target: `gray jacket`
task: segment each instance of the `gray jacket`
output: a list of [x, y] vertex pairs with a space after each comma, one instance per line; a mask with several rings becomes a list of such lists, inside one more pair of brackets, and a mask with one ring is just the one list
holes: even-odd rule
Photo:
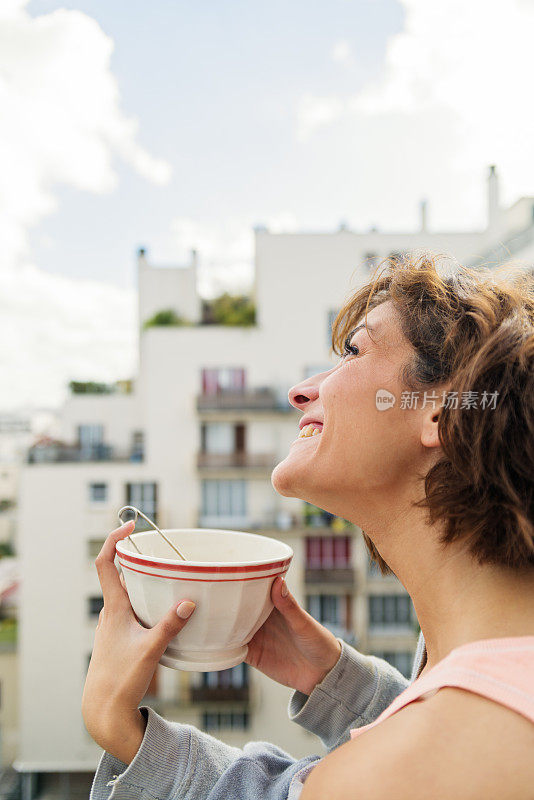
[[[150, 708], [141, 706], [140, 710], [148, 721], [141, 747], [132, 762], [127, 765], [108, 753], [103, 753], [94, 778], [89, 800], [260, 800], [297, 800], [306, 776], [321, 757], [316, 754], [297, 760], [273, 744], [262, 742], [250, 742], [241, 749], [226, 744], [192, 726], [166, 720]], [[329, 751], [350, 739], [350, 729], [365, 725], [373, 721], [409, 683], [399, 672], [383, 660], [370, 656], [365, 656], [343, 642], [339, 661], [309, 696], [294, 691], [289, 704], [289, 715], [291, 719], [319, 736]], [[416, 655], [412, 678], [418, 674], [425, 657], [424, 644], [421, 637]]]

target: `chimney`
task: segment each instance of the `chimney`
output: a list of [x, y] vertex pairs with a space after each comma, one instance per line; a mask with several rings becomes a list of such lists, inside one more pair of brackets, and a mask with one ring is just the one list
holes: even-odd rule
[[427, 200], [423, 199], [420, 203], [420, 232], [427, 232]]
[[488, 229], [493, 230], [499, 227], [500, 219], [499, 183], [495, 165], [490, 165], [488, 177], [488, 193], [487, 197], [488, 203]]
[[147, 266], [147, 262], [146, 255], [147, 252], [145, 247], [139, 247], [137, 250], [137, 262], [138, 270], [142, 268]]

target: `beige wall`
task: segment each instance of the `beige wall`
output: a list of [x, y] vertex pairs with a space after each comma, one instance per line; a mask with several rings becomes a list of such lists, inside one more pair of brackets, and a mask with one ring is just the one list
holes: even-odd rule
[[139, 321], [141, 325], [158, 311], [171, 308], [190, 322], [197, 322], [200, 317], [200, 300], [197, 293], [196, 285], [197, 281], [196, 256], [192, 253], [190, 265], [182, 267], [150, 267], [145, 257], [139, 257], [138, 261], [139, 305]]

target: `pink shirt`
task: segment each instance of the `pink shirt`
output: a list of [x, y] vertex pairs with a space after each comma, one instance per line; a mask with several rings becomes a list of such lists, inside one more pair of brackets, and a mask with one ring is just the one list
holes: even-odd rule
[[534, 635], [520, 637], [491, 639], [472, 642], [455, 648], [450, 654], [424, 675], [416, 680], [394, 700], [386, 710], [371, 724], [350, 730], [352, 739], [383, 721], [410, 703], [419, 699], [424, 695], [444, 687], [454, 687], [470, 691], [501, 704], [524, 716], [534, 723]]

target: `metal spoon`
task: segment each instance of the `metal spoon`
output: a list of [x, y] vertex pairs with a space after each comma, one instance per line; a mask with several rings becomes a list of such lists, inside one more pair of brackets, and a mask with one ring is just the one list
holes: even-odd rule
[[[165, 535], [156, 525], [153, 521], [148, 518], [144, 513], [135, 507], [131, 506], [124, 506], [119, 510], [118, 515], [120, 522], [123, 524], [129, 521], [134, 520], [136, 523], [139, 516], [140, 516], [160, 534], [167, 543], [178, 555], [183, 561], [187, 560], [183, 554], [180, 551]], [[132, 536], [127, 537], [135, 549], [139, 554], [143, 555], [131, 537]]]

